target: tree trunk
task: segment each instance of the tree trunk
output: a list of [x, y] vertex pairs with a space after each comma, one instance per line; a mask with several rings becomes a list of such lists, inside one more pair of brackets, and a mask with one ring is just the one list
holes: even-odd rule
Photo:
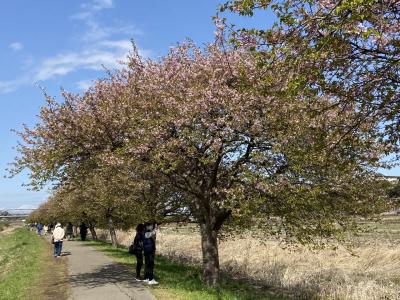
[[97, 234], [93, 225], [89, 223], [89, 229], [93, 240], [97, 241], [98, 239]]
[[113, 217], [109, 216], [108, 219], [109, 232], [110, 234], [112, 245], [113, 248], [117, 248], [118, 245], [116, 233], [112, 218]]
[[217, 287], [219, 283], [219, 265], [218, 242], [217, 231], [215, 230], [213, 225], [210, 220], [206, 220], [200, 223], [201, 238], [203, 261], [203, 279], [206, 284], [213, 287]]

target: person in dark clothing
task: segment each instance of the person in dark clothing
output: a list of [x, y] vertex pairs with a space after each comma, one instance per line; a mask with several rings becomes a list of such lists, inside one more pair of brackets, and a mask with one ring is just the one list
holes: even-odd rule
[[71, 222], [68, 222], [67, 227], [66, 225], [66, 230], [67, 240], [71, 240], [73, 236], [73, 226]]
[[143, 239], [143, 249], [145, 260], [145, 272], [144, 281], [151, 285], [159, 284], [154, 279], [154, 263], [156, 247], [156, 233], [157, 223], [145, 223], [145, 231]]
[[38, 223], [36, 227], [37, 227], [37, 232], [40, 237], [42, 235], [43, 225], [41, 223]]
[[85, 223], [83, 221], [79, 227], [80, 231], [80, 236], [82, 241], [85, 241], [86, 240], [87, 230], [88, 229]]
[[143, 265], [143, 246], [144, 230], [145, 228], [143, 224], [138, 224], [136, 228], [136, 234], [133, 243], [133, 254], [135, 255], [136, 259], [136, 280], [141, 280], [140, 273], [141, 273], [141, 269]]

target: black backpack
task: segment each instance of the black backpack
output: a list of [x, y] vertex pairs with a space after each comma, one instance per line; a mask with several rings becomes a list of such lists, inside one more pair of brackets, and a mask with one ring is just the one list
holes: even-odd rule
[[135, 254], [136, 252], [136, 250], [134, 244], [132, 243], [128, 248], [128, 253], [131, 254]]
[[128, 251], [129, 253], [134, 255], [141, 254], [143, 247], [143, 236], [137, 234], [135, 237], [134, 241], [132, 243], [128, 248]]

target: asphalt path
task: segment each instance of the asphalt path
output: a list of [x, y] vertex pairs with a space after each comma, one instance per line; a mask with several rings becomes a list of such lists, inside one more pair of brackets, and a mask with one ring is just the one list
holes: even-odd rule
[[117, 263], [107, 256], [91, 247], [76, 241], [64, 241], [62, 251], [64, 256], [68, 256], [68, 268], [69, 280], [71, 291], [68, 300], [110, 300], [123, 300], [127, 299], [142, 300], [157, 300], [144, 285], [143, 283], [135, 281], [133, 270], [134, 266], [128, 267], [125, 265]]

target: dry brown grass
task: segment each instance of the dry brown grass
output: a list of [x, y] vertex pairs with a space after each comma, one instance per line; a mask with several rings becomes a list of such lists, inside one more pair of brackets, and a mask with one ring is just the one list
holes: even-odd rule
[[[298, 247], [294, 249], [283, 249], [276, 240], [272, 240], [262, 243], [251, 236], [222, 241], [219, 246], [220, 259], [222, 271], [241, 278], [249, 279], [263, 285], [282, 292], [295, 298], [346, 299], [360, 300], [369, 299], [400, 299], [400, 253], [398, 242], [400, 230], [400, 219], [388, 218], [384, 224], [369, 224], [369, 232], [360, 237], [355, 238], [354, 255], [342, 247], [337, 250], [328, 249], [313, 251], [304, 247]], [[157, 252], [165, 256], [182, 261], [201, 262], [201, 255], [200, 238], [198, 232], [194, 227], [190, 228], [174, 227], [168, 227], [160, 228], [157, 239]], [[132, 240], [134, 232], [118, 232], [119, 244], [128, 245]]]

